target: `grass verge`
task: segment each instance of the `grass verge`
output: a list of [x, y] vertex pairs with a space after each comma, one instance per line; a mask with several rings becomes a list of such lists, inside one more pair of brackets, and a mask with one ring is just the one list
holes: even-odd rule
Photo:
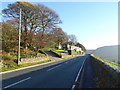
[[11, 67], [5, 68], [7, 67], [3, 67], [1, 71], [3, 72], [6, 71], [17, 69], [24, 67], [35, 65], [44, 63], [53, 61], [51, 60], [44, 60], [46, 61], [42, 61], [33, 63], [28, 63], [20, 65], [18, 65]]
[[120, 71], [120, 65], [111, 61], [106, 60], [94, 55], [92, 55], [93, 57], [103, 62], [111, 67]]
[[68, 53], [68, 51], [62, 50], [51, 50], [54, 52], [58, 54], [59, 55], [63, 55]]

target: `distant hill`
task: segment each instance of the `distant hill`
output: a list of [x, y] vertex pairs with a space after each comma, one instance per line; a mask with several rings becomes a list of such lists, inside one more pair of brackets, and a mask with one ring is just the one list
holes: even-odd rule
[[[107, 60], [112, 60], [110, 61], [118, 62], [118, 45], [113, 45], [115, 46], [106, 46], [98, 48], [93, 52], [93, 54]], [[120, 48], [120, 45], [119, 46]]]
[[86, 49], [86, 54], [90, 54], [94, 52], [96, 50], [89, 49], [87, 51]]

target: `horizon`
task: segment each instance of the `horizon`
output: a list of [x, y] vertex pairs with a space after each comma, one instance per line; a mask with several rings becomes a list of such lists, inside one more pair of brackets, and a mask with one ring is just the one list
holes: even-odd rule
[[119, 47], [120, 45], [118, 44], [119, 45], [114, 45], [102, 46], [95, 49], [86, 49], [89, 50], [96, 50], [100, 48], [107, 47], [115, 47], [115, 46]]
[[[63, 24], [59, 25], [63, 30], [64, 31], [69, 34], [74, 34], [77, 38], [78, 42], [85, 46], [87, 50], [88, 49], [97, 49], [97, 48], [105, 46], [118, 45], [118, 22], [117, 24], [118, 18], [118, 10], [117, 12], [118, 7], [117, 6], [117, 2], [76, 2], [78, 3], [74, 2], [70, 3], [70, 2], [34, 2], [29, 2], [35, 4], [41, 3], [52, 9], [58, 14], [63, 22]], [[14, 2], [2, 2], [2, 8], [0, 9], [3, 9], [7, 8], [7, 5]], [[67, 14], [66, 12], [67, 10]], [[70, 27], [71, 26], [73, 27]]]

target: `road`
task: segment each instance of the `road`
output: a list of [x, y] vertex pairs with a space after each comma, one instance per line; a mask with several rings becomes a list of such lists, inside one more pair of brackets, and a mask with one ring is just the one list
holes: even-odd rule
[[[82, 68], [82, 67], [86, 61], [89, 56], [87, 55], [85, 56], [77, 57], [63, 62], [58, 64], [54, 65], [44, 68], [33, 71], [22, 75], [17, 76], [10, 78], [4, 79], [2, 82], [2, 87], [3, 89], [8, 88], [76, 88], [78, 87], [76, 83], [75, 85], [75, 82], [78, 81], [81, 74], [80, 75]], [[12, 76], [12, 73], [11, 74]]]

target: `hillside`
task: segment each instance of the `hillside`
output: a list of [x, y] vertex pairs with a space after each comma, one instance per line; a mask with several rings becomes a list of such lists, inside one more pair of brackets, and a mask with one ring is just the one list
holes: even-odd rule
[[93, 52], [93, 54], [107, 60], [112, 60], [110, 61], [118, 62], [118, 45], [113, 45], [115, 46], [106, 46], [98, 48]]

